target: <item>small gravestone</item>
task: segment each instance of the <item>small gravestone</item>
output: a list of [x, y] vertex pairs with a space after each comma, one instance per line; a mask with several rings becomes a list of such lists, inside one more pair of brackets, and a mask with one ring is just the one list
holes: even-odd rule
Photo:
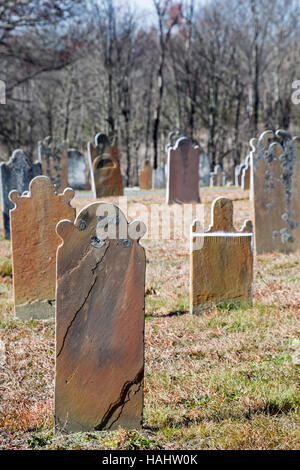
[[39, 160], [42, 165], [42, 171], [43, 175], [49, 177], [52, 184], [54, 185], [57, 192], [62, 192], [68, 185], [68, 163], [67, 146], [66, 142], [59, 141], [59, 138], [52, 136], [47, 136], [43, 141], [39, 142], [38, 152], [39, 156]]
[[85, 157], [79, 150], [75, 149], [68, 149], [68, 185], [74, 189], [85, 190], [87, 182], [86, 175], [87, 170], [86, 165]]
[[240, 169], [240, 165], [236, 165], [234, 171], [234, 178], [235, 186], [239, 186], [239, 177]]
[[204, 151], [200, 152], [199, 165], [199, 181], [200, 187], [205, 187], [210, 186], [210, 159], [208, 155]]
[[239, 170], [237, 176], [237, 181], [236, 186], [241, 186], [242, 184], [242, 176], [243, 172], [246, 167], [246, 165], [247, 164], [243, 163], [239, 165]]
[[57, 225], [57, 232], [63, 241], [57, 252], [56, 331], [55, 425], [57, 429], [67, 432], [112, 430], [121, 426], [128, 429], [141, 428], [143, 407], [144, 347], [144, 299], [146, 258], [144, 249], [138, 242], [146, 230], [144, 223], [136, 220], [128, 224], [124, 214], [114, 204], [94, 203], [83, 209], [78, 215], [74, 224], [64, 220]]
[[152, 169], [151, 165], [149, 161], [146, 161], [144, 165], [144, 167], [141, 173], [140, 172], [139, 184], [140, 190], [151, 190], [152, 188]]
[[242, 183], [241, 185], [243, 190], [249, 190], [250, 188], [251, 170], [251, 161], [250, 156], [249, 154], [246, 158], [245, 162], [245, 166], [242, 171]]
[[271, 131], [265, 131], [258, 140], [254, 139], [251, 142], [251, 161], [253, 168], [253, 183], [251, 189], [254, 200], [255, 224], [255, 245], [257, 253], [278, 251], [287, 252], [293, 252], [300, 248], [300, 140], [297, 136], [293, 138], [287, 132], [279, 130], [275, 133]]
[[219, 196], [212, 204], [212, 218], [211, 225], [207, 231], [199, 231], [199, 222], [194, 223], [191, 234], [191, 252], [190, 257], [191, 269], [190, 292], [190, 308], [192, 313], [199, 313], [221, 302], [252, 303], [253, 267], [252, 224], [249, 220], [245, 221], [243, 228], [238, 232], [233, 225], [233, 206], [231, 200]]
[[168, 151], [168, 175], [166, 200], [167, 204], [176, 203], [181, 203], [200, 202], [199, 189], [199, 156], [200, 150], [198, 146], [194, 146], [191, 140], [185, 137], [181, 137], [176, 143], [175, 147], [170, 147]]
[[165, 172], [164, 167], [160, 166], [157, 168], [152, 170], [152, 188], [155, 189], [160, 189], [165, 188]]
[[38, 176], [31, 181], [28, 192], [21, 196], [15, 191], [10, 192], [10, 199], [16, 206], [10, 211], [11, 229], [12, 255], [13, 279], [15, 314], [16, 318], [23, 319], [35, 318], [44, 319], [54, 316], [55, 304], [56, 264], [56, 251], [60, 241], [55, 230], [57, 223], [64, 219], [75, 220], [75, 210], [69, 204], [75, 193], [69, 188], [65, 189], [63, 194], [56, 194], [49, 178], [45, 176]]
[[41, 164], [38, 162], [32, 164], [26, 153], [22, 150], [19, 149], [14, 151], [11, 158], [7, 163], [3, 162], [0, 165], [1, 197], [4, 231], [5, 238], [10, 239], [10, 230], [9, 211], [14, 207], [9, 197], [10, 191], [15, 190], [21, 195], [21, 194], [29, 189], [30, 182], [34, 177], [42, 174]]
[[88, 155], [90, 170], [92, 192], [95, 198], [110, 196], [123, 196], [123, 187], [118, 149], [116, 142], [115, 140], [111, 145], [107, 135], [100, 133], [95, 136], [95, 145], [88, 143]]
[[210, 185], [211, 187], [218, 186], [225, 186], [226, 184], [226, 178], [225, 174], [222, 170], [221, 166], [220, 165], [216, 165], [213, 172], [210, 173]]

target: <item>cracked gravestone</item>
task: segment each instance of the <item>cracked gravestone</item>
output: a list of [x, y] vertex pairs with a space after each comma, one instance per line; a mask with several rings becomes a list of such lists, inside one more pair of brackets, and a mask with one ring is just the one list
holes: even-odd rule
[[237, 231], [233, 225], [233, 206], [230, 199], [219, 197], [212, 204], [212, 220], [208, 231], [201, 231], [197, 220], [193, 223], [191, 234], [191, 243], [190, 264], [191, 268], [190, 291], [190, 312], [197, 314], [216, 305], [221, 302], [232, 302], [240, 304], [248, 304], [252, 302], [253, 269], [253, 238], [251, 221], [247, 220], [240, 231]]
[[71, 188], [81, 190], [85, 190], [87, 182], [86, 179], [86, 173], [87, 173], [85, 157], [79, 150], [75, 149], [68, 149], [68, 184]]
[[146, 161], [144, 164], [143, 170], [141, 171], [139, 179], [139, 184], [140, 190], [151, 190], [152, 188], [152, 179], [153, 171], [151, 165], [149, 161]]
[[191, 140], [185, 137], [181, 137], [177, 141], [174, 147], [169, 147], [168, 152], [168, 175], [166, 195], [166, 204], [177, 203], [185, 203], [200, 202], [199, 187], [199, 159], [200, 149], [198, 146], [194, 146]]
[[74, 191], [67, 187], [63, 194], [56, 194], [49, 178], [45, 176], [38, 176], [31, 181], [28, 192], [21, 196], [15, 191], [10, 192], [10, 199], [16, 206], [10, 211], [11, 229], [12, 257], [15, 317], [21, 319], [46, 319], [54, 316], [55, 310], [56, 262], [56, 251], [60, 241], [55, 230], [57, 223], [64, 219], [75, 220], [75, 210], [68, 204], [74, 195]]
[[92, 203], [78, 214], [74, 224], [68, 221], [63, 221], [58, 224], [57, 231], [62, 240], [57, 253], [56, 331], [55, 429], [70, 432], [117, 429], [120, 425], [127, 429], [141, 428], [143, 407], [144, 349], [144, 299], [146, 258], [144, 249], [138, 241], [145, 234], [146, 228], [142, 222], [136, 220], [128, 224], [125, 216], [116, 205], [103, 203]]
[[38, 151], [39, 156], [39, 160], [42, 166], [42, 174], [50, 178], [51, 183], [54, 185], [57, 192], [62, 192], [68, 185], [68, 164], [67, 143], [60, 141], [58, 137], [48, 136], [44, 140], [39, 142]]
[[3, 216], [4, 234], [6, 239], [10, 239], [10, 228], [9, 211], [14, 207], [9, 197], [10, 191], [15, 190], [21, 195], [24, 192], [28, 190], [30, 182], [34, 177], [42, 174], [41, 164], [38, 162], [32, 164], [26, 153], [23, 150], [19, 149], [14, 151], [9, 161], [0, 164], [1, 196], [2, 212]]
[[258, 140], [254, 139], [251, 142], [251, 156], [253, 167], [253, 191], [255, 222], [255, 245], [257, 253], [278, 251], [285, 252], [293, 252], [300, 248], [300, 140], [298, 136], [293, 138], [285, 131], [279, 130], [275, 133], [271, 131], [265, 131]]
[[210, 173], [210, 185], [211, 187], [218, 186], [225, 186], [226, 182], [226, 178], [225, 174], [222, 170], [221, 166], [219, 165], [215, 165], [214, 171]]
[[88, 156], [92, 191], [95, 198], [110, 196], [123, 196], [123, 187], [118, 148], [115, 140], [111, 145], [108, 137], [104, 134], [100, 133], [95, 136], [95, 145], [88, 143]]
[[250, 189], [251, 171], [251, 162], [250, 155], [246, 156], [245, 165], [242, 171], [242, 181], [241, 185], [243, 190], [248, 190]]

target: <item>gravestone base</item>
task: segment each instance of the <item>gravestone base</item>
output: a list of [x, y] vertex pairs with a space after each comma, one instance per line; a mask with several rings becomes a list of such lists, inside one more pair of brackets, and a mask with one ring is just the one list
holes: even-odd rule
[[22, 320], [38, 319], [45, 320], [50, 319], [55, 317], [55, 300], [38, 300], [36, 301], [18, 305], [15, 306], [15, 318]]

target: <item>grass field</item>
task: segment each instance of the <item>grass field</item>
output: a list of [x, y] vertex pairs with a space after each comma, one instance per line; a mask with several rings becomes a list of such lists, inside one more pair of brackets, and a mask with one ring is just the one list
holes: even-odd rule
[[[146, 240], [141, 243], [145, 246], [147, 258], [146, 292], [145, 365], [145, 400], [143, 429], [139, 431], [92, 432], [53, 436], [54, 358], [54, 321], [15, 321], [13, 312], [10, 242], [4, 240], [1, 227], [0, 239], [0, 449], [299, 449], [299, 376], [300, 354], [299, 343], [300, 283], [300, 253], [286, 255], [277, 253], [259, 256], [255, 259], [254, 305], [239, 309], [234, 305], [221, 305], [201, 316], [189, 315], [189, 238], [178, 240]], [[239, 228], [245, 218], [253, 218], [247, 192], [231, 191], [221, 194], [234, 200], [235, 225]], [[129, 205], [139, 201], [148, 206], [152, 203], [163, 203], [164, 195], [154, 195], [129, 197]], [[207, 224], [211, 201], [220, 194], [207, 193], [202, 195]], [[81, 196], [73, 201], [77, 210], [92, 201]]]

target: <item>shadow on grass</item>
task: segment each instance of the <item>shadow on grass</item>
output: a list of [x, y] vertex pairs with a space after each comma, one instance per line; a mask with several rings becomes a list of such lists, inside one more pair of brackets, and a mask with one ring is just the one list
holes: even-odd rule
[[146, 314], [146, 317], [149, 318], [168, 318], [176, 316], [178, 317], [184, 315], [186, 315], [190, 313], [188, 310], [174, 310], [176, 311], [172, 311], [166, 314]]

